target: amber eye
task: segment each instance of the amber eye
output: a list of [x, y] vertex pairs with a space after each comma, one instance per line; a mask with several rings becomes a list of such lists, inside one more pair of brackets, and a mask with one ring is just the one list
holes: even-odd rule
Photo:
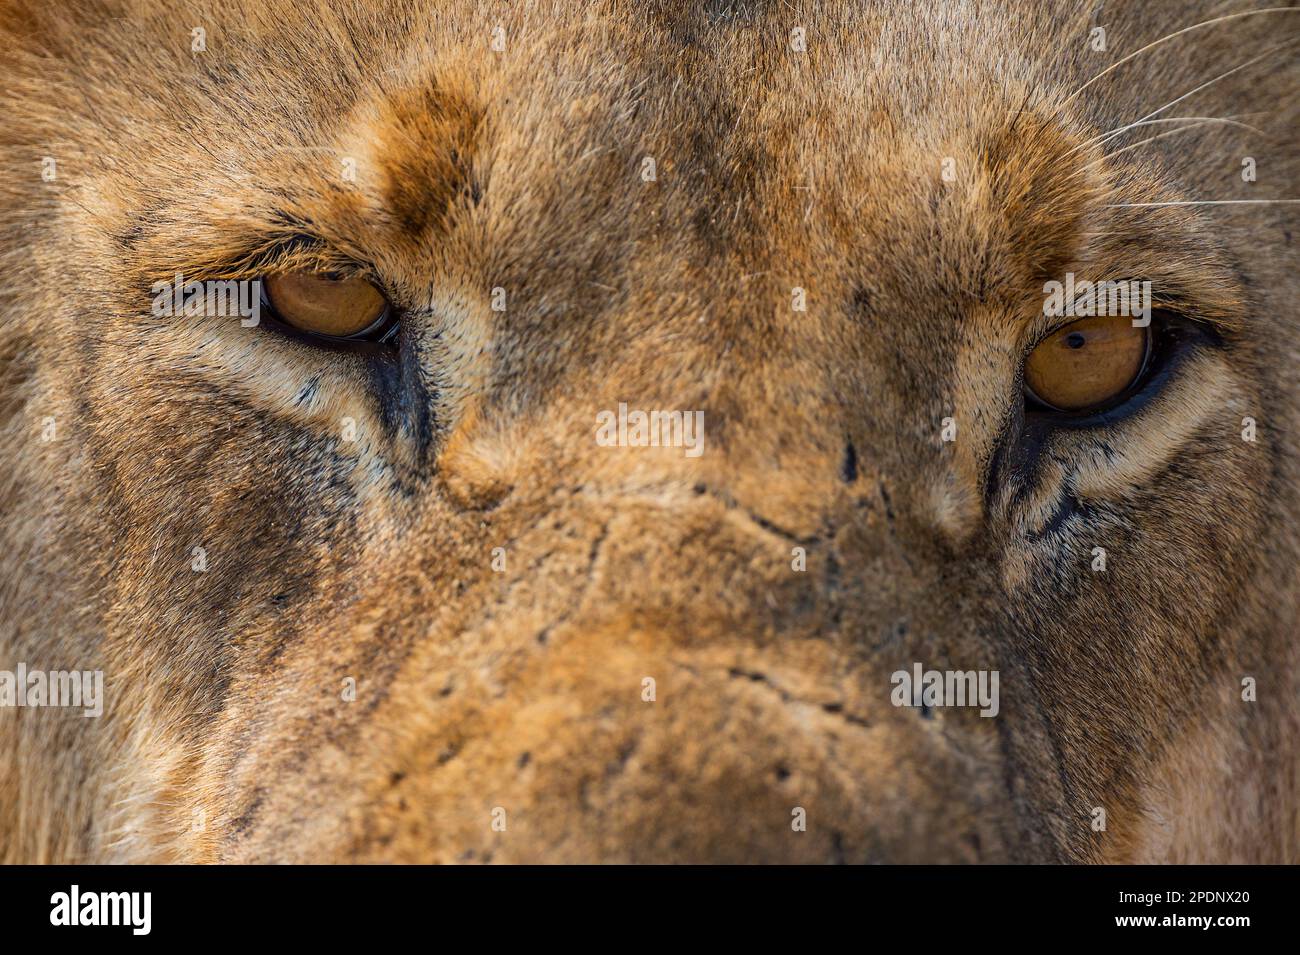
[[264, 280], [263, 291], [277, 319], [297, 330], [325, 338], [374, 341], [386, 338], [392, 329], [388, 320], [390, 309], [385, 296], [369, 282], [360, 278], [340, 278], [308, 273], [288, 273], [270, 276]]
[[1030, 396], [1050, 409], [1069, 412], [1080, 412], [1099, 408], [1121, 396], [1132, 387], [1145, 369], [1150, 349], [1150, 327], [1134, 327], [1129, 317], [1092, 317], [1078, 320], [1058, 330], [1039, 343], [1028, 356], [1024, 368], [1024, 380]]

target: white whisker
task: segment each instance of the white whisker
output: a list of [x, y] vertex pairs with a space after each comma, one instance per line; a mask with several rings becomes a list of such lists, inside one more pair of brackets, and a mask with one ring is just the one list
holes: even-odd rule
[[1222, 73], [1192, 89], [1136, 121], [1080, 144], [1070, 151], [1067, 156], [1100, 140], [1102, 144], [1125, 132], [1144, 124], [1164, 111], [1229, 76], [1256, 63], [1277, 52], [1295, 44], [1291, 42], [1278, 45], [1229, 70]]
[[1099, 79], [1145, 52], [1179, 36], [1201, 28], [1236, 19], [1270, 13], [1300, 12], [1300, 7], [1277, 7], [1243, 12], [1224, 16], [1198, 23], [1169, 34], [1147, 45], [1123, 58], [1100, 72], [1074, 92], [1061, 104], [1062, 108]]
[[[1186, 117], [1186, 119], [1198, 119], [1198, 122], [1154, 136], [1106, 154], [1090, 163], [1084, 165], [1082, 169], [1088, 169], [1100, 163], [1146, 144], [1168, 137], [1207, 126], [1214, 123], [1219, 123], [1238, 127], [1258, 133], [1269, 139], [1267, 134], [1255, 127], [1224, 118], [1200, 117]], [[1173, 119], [1150, 120], [1146, 125], [1176, 121]]]
[[1208, 200], [1126, 203], [1110, 204], [1104, 208], [1126, 208], [1180, 206], [1218, 205], [1257, 204], [1279, 204], [1300, 203], [1300, 199], [1259, 199], [1255, 200]]
[[1166, 117], [1158, 119], [1147, 120], [1139, 125], [1153, 125], [1163, 123], [1191, 121], [1197, 121], [1197, 125], [1208, 122], [1221, 123], [1247, 129], [1265, 136], [1270, 135], [1263, 130], [1235, 120], [1237, 115], [1258, 115], [1256, 114], [1234, 114], [1234, 116], [1226, 117]]

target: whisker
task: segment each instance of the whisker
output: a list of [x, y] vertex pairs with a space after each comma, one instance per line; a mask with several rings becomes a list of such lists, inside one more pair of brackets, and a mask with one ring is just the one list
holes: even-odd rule
[[[1090, 145], [1118, 133], [1142, 126], [1176, 122], [1191, 122], [1209, 119], [1217, 119], [1214, 117], [1167, 117], [1158, 119], [1145, 119], [1106, 131], [1095, 136], [1086, 141], [1081, 145]], [[1239, 116], [1261, 115], [1261, 112], [1236, 114], [1221, 119], [1228, 120], [1234, 120]], [[1249, 127], [1258, 132], [1264, 132], [1253, 127]]]
[[1215, 122], [1240, 127], [1257, 133], [1266, 137], [1271, 138], [1270, 134], [1260, 128], [1236, 121], [1238, 116], [1246, 116], [1261, 115], [1261, 112], [1236, 114], [1226, 117], [1202, 117], [1198, 116], [1174, 117], [1168, 117], [1146, 120], [1138, 125], [1153, 125], [1163, 123], [1191, 121], [1197, 121], [1197, 125], [1206, 122]]
[[1061, 108], [1069, 104], [1076, 97], [1094, 83], [1109, 73], [1147, 51], [1179, 36], [1201, 28], [1236, 19], [1269, 13], [1300, 12], [1300, 7], [1279, 7], [1248, 11], [1227, 15], [1198, 23], [1184, 28], [1169, 34], [1124, 57], [1100, 72], [1080, 87], [1061, 104]]
[[1164, 111], [1229, 76], [1258, 62], [1279, 51], [1295, 45], [1295, 40], [1274, 47], [1192, 89], [1136, 121], [1081, 143], [1065, 155], [1069, 155], [1096, 142], [1104, 143], [1128, 130], [1138, 127]]
[[1248, 199], [1244, 200], [1206, 200], [1128, 203], [1109, 204], [1104, 208], [1121, 208], [1183, 206], [1217, 205], [1258, 204], [1281, 204], [1300, 203], [1300, 199]]
[[[1177, 129], [1171, 130], [1105, 154], [1096, 160], [1086, 164], [1081, 168], [1088, 169], [1105, 161], [1146, 144], [1171, 136], [1192, 130], [1198, 129], [1213, 123], [1219, 123], [1238, 127], [1258, 133], [1266, 138], [1270, 138], [1267, 133], [1252, 126], [1225, 118], [1199, 117], [1184, 117], [1188, 119], [1197, 119], [1201, 121]], [[1145, 125], [1176, 121], [1171, 118], [1150, 121]]]

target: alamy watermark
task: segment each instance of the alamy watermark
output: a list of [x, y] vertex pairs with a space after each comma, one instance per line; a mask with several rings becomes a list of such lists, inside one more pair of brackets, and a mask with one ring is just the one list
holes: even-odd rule
[[59, 707], [84, 708], [83, 717], [96, 718], [103, 714], [103, 672], [99, 670], [91, 671], [64, 670], [47, 671], [29, 668], [20, 661], [14, 671], [0, 670], [0, 707]]
[[944, 671], [926, 670], [920, 662], [913, 664], [912, 671], [898, 670], [891, 675], [891, 683], [895, 686], [891, 693], [891, 703], [897, 707], [967, 707], [980, 706], [980, 717], [995, 717], [999, 711], [999, 670]]
[[56, 892], [51, 897], [50, 924], [54, 926], [129, 926], [135, 936], [148, 935], [151, 930], [151, 891], [109, 892], [82, 891], [78, 884], [73, 884], [68, 892]]
[[1073, 272], [1068, 272], [1064, 282], [1052, 280], [1045, 283], [1042, 289], [1046, 296], [1042, 312], [1046, 316], [1085, 317], [1131, 317], [1133, 327], [1147, 327], [1151, 320], [1151, 282], [1134, 280], [1120, 281], [1104, 281], [1076, 280]]
[[596, 414], [596, 443], [603, 447], [668, 447], [684, 449], [684, 457], [698, 458], [703, 452], [704, 434], [704, 412], [700, 410], [693, 411], [629, 410], [626, 403], [620, 401], [616, 411], [605, 409]]
[[176, 317], [187, 316], [228, 317], [239, 316], [241, 327], [254, 327], [259, 324], [262, 298], [261, 280], [225, 280], [187, 281], [182, 273], [176, 273], [173, 280], [153, 283], [150, 290], [153, 295], [151, 310], [154, 317]]

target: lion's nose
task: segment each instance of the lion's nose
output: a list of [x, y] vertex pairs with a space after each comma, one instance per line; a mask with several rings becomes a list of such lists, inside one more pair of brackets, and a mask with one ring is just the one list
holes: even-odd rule
[[451, 862], [757, 862], [825, 863], [994, 861], [1008, 857], [998, 798], [996, 741], [991, 733], [956, 746], [942, 717], [888, 705], [888, 674], [837, 669], [829, 648], [807, 646], [760, 654], [722, 645], [701, 646], [636, 626], [586, 628], [578, 621], [553, 633], [550, 651], [517, 675], [513, 691], [495, 698], [487, 687], [457, 691], [439, 702], [446, 718], [442, 732], [412, 739], [401, 776], [369, 819], [366, 842], [354, 853], [364, 858]]
[[[377, 757], [352, 819], [344, 856], [372, 861], [503, 862], [974, 862], [1024, 858], [995, 722], [975, 713], [891, 705], [892, 672], [953, 650], [950, 611], [933, 597], [940, 585], [935, 553], [910, 550], [897, 538], [903, 503], [839, 500], [814, 481], [787, 482], [802, 493], [764, 496], [733, 483], [669, 481], [650, 467], [642, 473], [563, 483], [553, 492], [509, 492], [489, 514], [503, 526], [531, 528], [512, 537], [499, 573], [460, 595], [466, 603], [417, 637], [374, 721], [401, 744]], [[816, 472], [848, 487], [834, 465]], [[969, 667], [972, 640], [955, 661]]]

